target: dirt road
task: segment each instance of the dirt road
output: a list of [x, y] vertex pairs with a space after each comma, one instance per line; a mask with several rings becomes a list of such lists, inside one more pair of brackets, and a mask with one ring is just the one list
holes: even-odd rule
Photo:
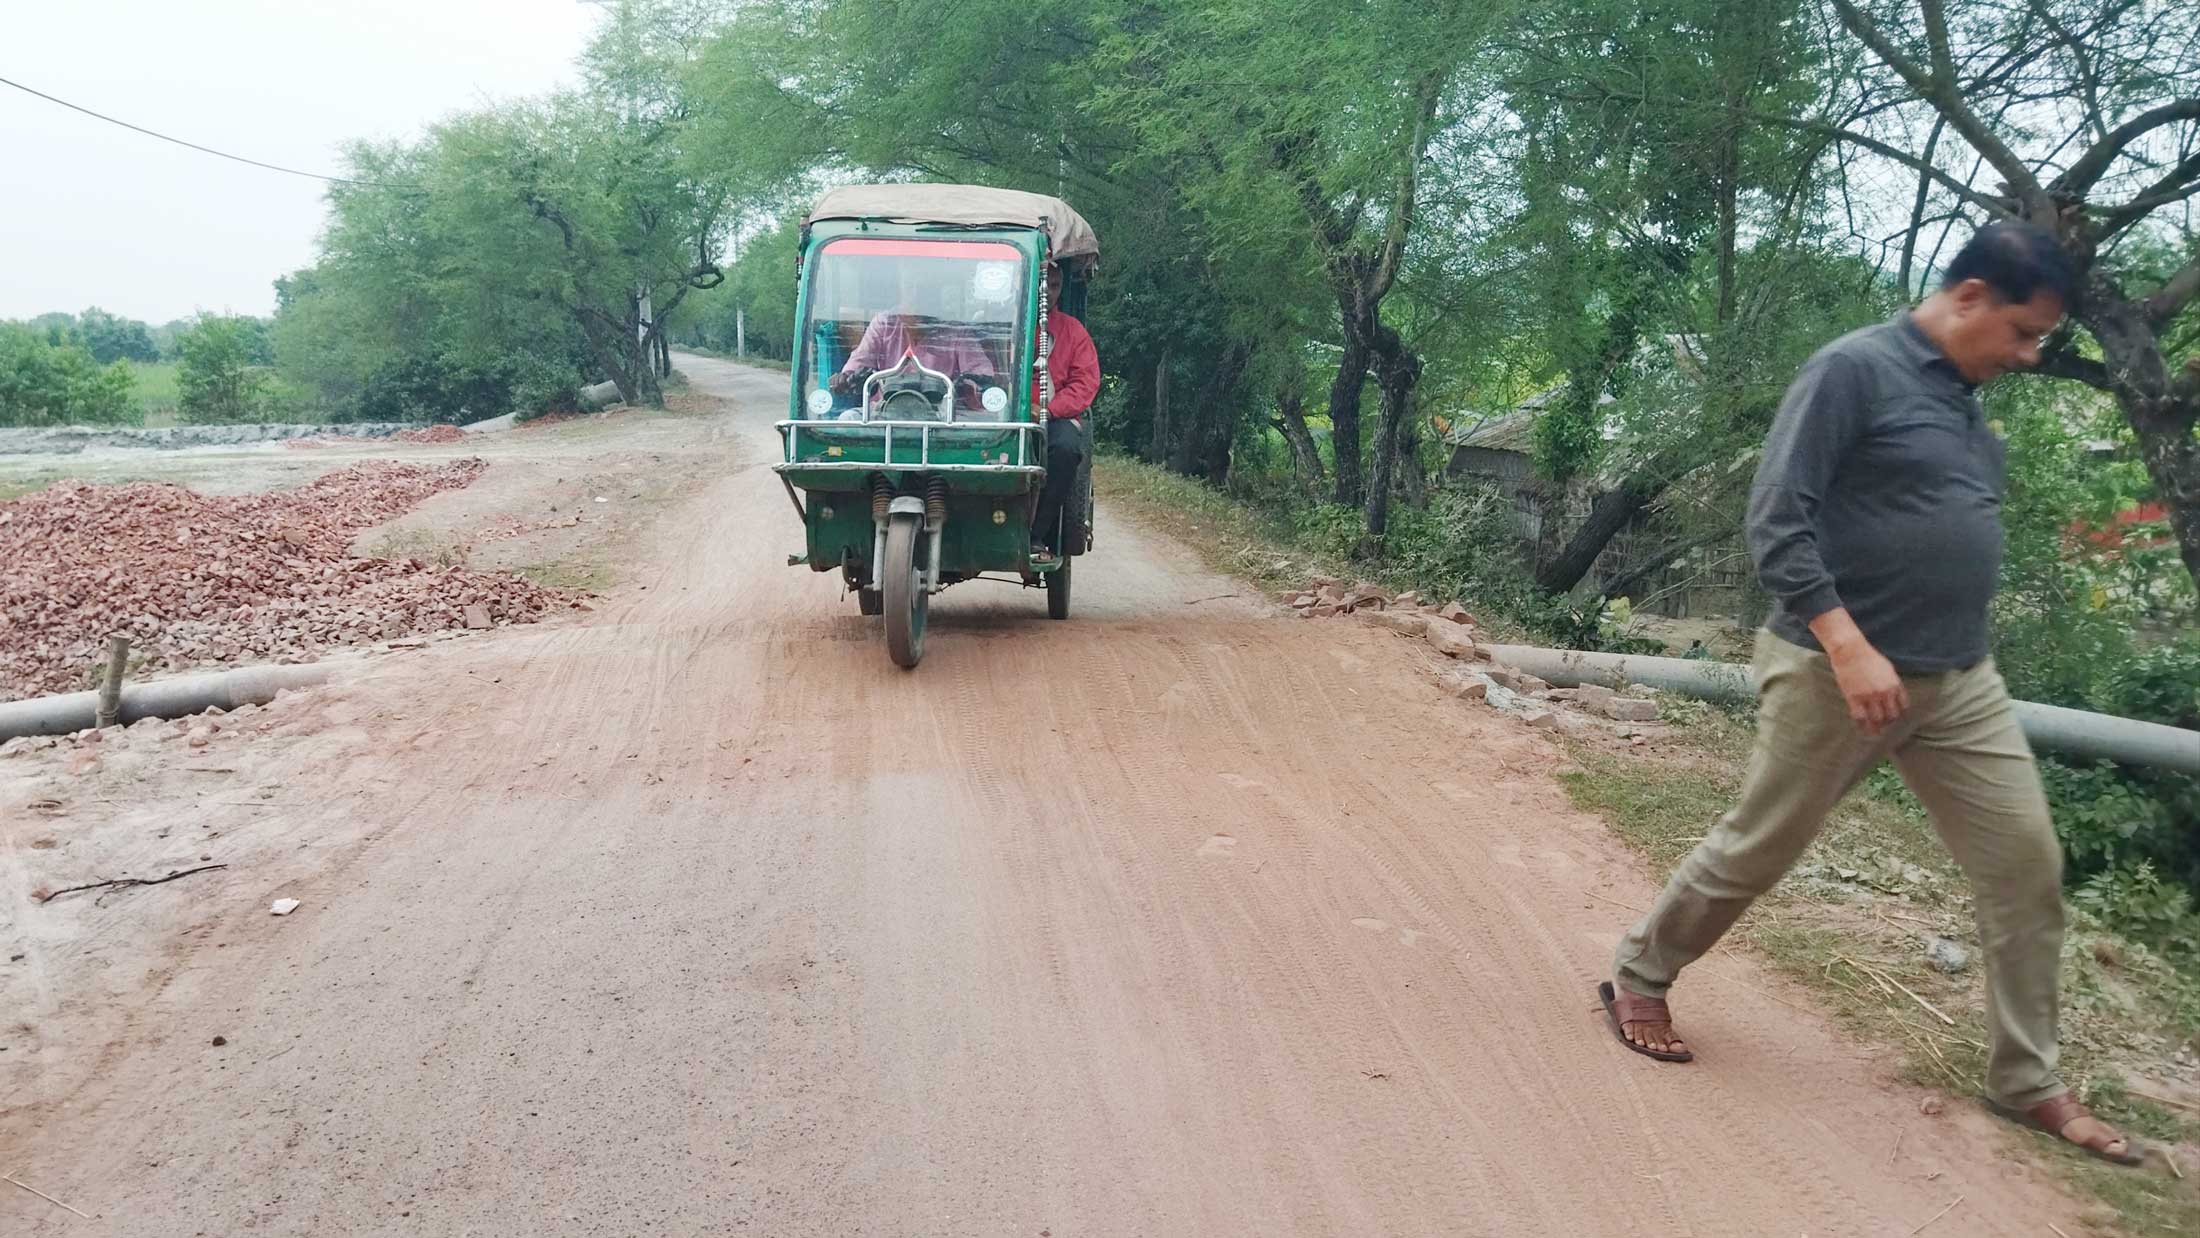
[[[1904, 1235], [1961, 1196], [1931, 1235], [2078, 1232], [2076, 1209], [1960, 1101], [1939, 1119], [1746, 960], [1710, 959], [1682, 993], [1697, 1065], [1661, 1068], [1614, 1045], [1589, 997], [1627, 912], [1654, 893], [1635, 861], [1549, 781], [1562, 758], [1533, 732], [1439, 696], [1416, 649], [1377, 629], [1295, 622], [1170, 544], [1108, 518], [1078, 574], [1074, 620], [1048, 623], [1040, 594], [979, 582], [942, 596], [921, 669], [899, 672], [833, 577], [783, 567], [797, 526], [767, 466], [784, 378], [688, 358], [696, 384], [733, 402], [713, 430], [723, 469], [639, 540], [627, 583], [577, 623], [500, 632], [384, 660], [290, 707], [262, 762], [189, 821], [141, 821], [257, 840], [262, 860], [127, 897], [36, 906], [9, 890], [9, 916], [87, 915], [86, 933], [151, 942], [91, 997], [26, 987], [16, 1052], [0, 1058], [0, 1161], [21, 1180], [100, 1219], [88, 1222], [0, 1183], [0, 1229], [11, 1234], [927, 1234]], [[275, 895], [304, 902], [288, 919], [265, 914]]]

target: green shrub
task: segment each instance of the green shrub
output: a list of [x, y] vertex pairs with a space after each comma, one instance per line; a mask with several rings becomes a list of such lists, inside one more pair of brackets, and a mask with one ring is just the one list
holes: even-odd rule
[[99, 365], [85, 348], [72, 343], [52, 343], [29, 329], [13, 324], [0, 324], [0, 426], [104, 425], [133, 423], [139, 419], [132, 395], [133, 378], [126, 364]]
[[181, 420], [194, 424], [232, 424], [259, 420], [267, 409], [267, 373], [252, 361], [258, 336], [251, 328], [252, 320], [231, 316], [203, 315], [179, 337], [178, 408]]
[[489, 365], [469, 364], [442, 357], [413, 356], [384, 363], [368, 375], [350, 420], [376, 421], [421, 421], [460, 424], [516, 411], [525, 416], [577, 408], [579, 370], [561, 359], [525, 356]]
[[2104, 870], [2086, 879], [2071, 894], [2072, 901], [2118, 932], [2179, 960], [2200, 959], [2200, 913], [2195, 910], [2193, 893], [2188, 888], [2163, 880], [2149, 862], [2141, 862]]
[[2125, 716], [2200, 731], [2200, 638], [2189, 637], [2179, 642], [2139, 652], [2111, 667], [2104, 677], [2097, 698], [2100, 709]]

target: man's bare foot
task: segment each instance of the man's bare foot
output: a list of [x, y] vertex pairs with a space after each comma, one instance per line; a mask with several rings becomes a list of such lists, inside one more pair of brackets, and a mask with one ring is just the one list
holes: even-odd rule
[[1668, 1004], [1664, 1000], [1635, 994], [1607, 982], [1599, 985], [1599, 994], [1616, 1034], [1632, 1050], [1660, 1060], [1682, 1062], [1693, 1060], [1693, 1055], [1675, 1029]]
[[2096, 1117], [2070, 1094], [2066, 1092], [2021, 1110], [1989, 1102], [1989, 1106], [1997, 1113], [2018, 1123], [2055, 1136], [2101, 1159], [2124, 1165], [2143, 1165], [2144, 1156], [2134, 1141]]

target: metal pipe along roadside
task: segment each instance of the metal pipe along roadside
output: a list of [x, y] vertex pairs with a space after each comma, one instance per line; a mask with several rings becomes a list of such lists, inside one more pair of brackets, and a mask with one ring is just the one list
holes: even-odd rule
[[[216, 706], [228, 711], [247, 704], [258, 705], [272, 701], [279, 691], [314, 686], [327, 681], [335, 667], [320, 665], [273, 665], [186, 676], [129, 685], [121, 693], [116, 720], [123, 725], [144, 718], [174, 718], [199, 713]], [[23, 736], [62, 735], [93, 728], [99, 706], [99, 691], [83, 692], [0, 703], [0, 741]]]
[[[1511, 645], [1486, 646], [1495, 660], [1562, 687], [1590, 684], [1620, 688], [1633, 684], [1704, 699], [1736, 703], [1754, 700], [1755, 690], [1748, 667], [1737, 664], [1661, 657], [1607, 654]], [[2072, 757], [2162, 768], [2200, 776], [2200, 732], [2104, 714], [2021, 701], [2015, 703], [2015, 713], [2028, 741], [2035, 747]]]

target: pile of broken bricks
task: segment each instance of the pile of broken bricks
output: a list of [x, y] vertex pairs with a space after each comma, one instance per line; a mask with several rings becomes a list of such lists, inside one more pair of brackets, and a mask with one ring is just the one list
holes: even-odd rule
[[132, 677], [197, 667], [312, 659], [334, 648], [447, 630], [533, 622], [581, 601], [513, 574], [476, 571], [463, 566], [352, 554], [351, 539], [441, 493], [468, 485], [489, 466], [480, 459], [428, 465], [370, 461], [339, 468], [293, 489], [232, 496], [206, 495], [165, 483], [92, 484], [67, 480], [0, 505], [0, 701], [90, 687], [110, 633], [132, 638]]
[[1283, 591], [1277, 598], [1302, 618], [1317, 619], [1359, 615], [1364, 621], [1406, 637], [1420, 639], [1459, 665], [1447, 664], [1437, 672], [1438, 684], [1450, 695], [1466, 701], [1482, 703], [1538, 727], [1577, 735], [1600, 729], [1640, 744], [1646, 742], [1641, 725], [1658, 721], [1662, 712], [1652, 689], [1637, 684], [1624, 693], [1594, 684], [1555, 689], [1543, 679], [1496, 662], [1489, 649], [1478, 641], [1479, 633], [1471, 614], [1456, 601], [1439, 606], [1412, 592], [1392, 594], [1365, 580], [1347, 585], [1337, 577], [1315, 576], [1308, 588]]

